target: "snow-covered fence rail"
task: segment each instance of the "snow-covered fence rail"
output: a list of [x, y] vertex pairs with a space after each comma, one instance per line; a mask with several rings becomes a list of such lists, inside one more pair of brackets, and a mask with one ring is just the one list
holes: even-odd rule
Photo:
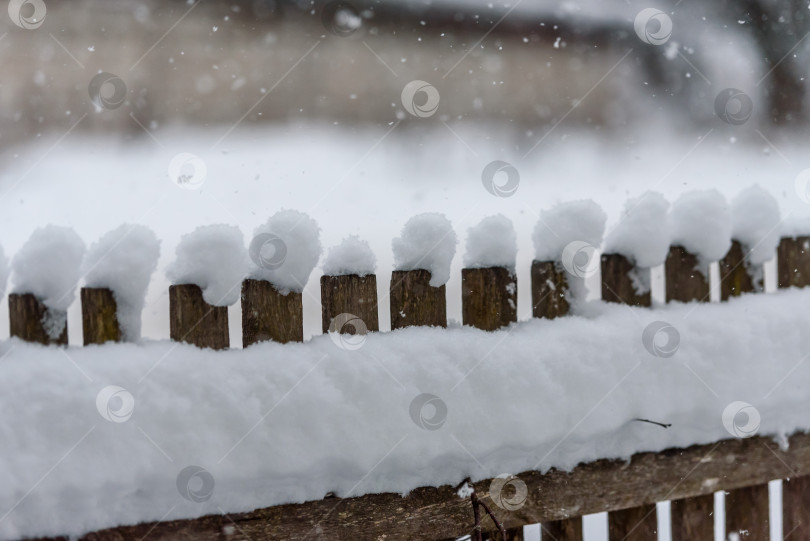
[[[572, 471], [524, 472], [518, 475], [528, 492], [520, 508], [499, 513], [511, 539], [522, 539], [521, 526], [542, 523], [552, 540], [571, 541], [582, 540], [581, 515], [607, 510], [610, 541], [656, 539], [656, 502], [671, 500], [672, 541], [713, 538], [714, 492], [724, 490], [726, 531], [745, 532], [750, 541], [769, 539], [769, 480], [789, 478], [783, 485], [783, 530], [797, 539], [810, 538], [810, 513], [805, 504], [810, 488], [810, 436], [795, 433], [786, 447], [765, 438], [736, 439], [656, 453], [637, 453], [629, 463], [603, 460], [580, 465]], [[253, 539], [445, 539], [470, 533], [472, 514], [469, 500], [459, 498], [457, 488], [443, 486], [418, 488], [407, 495], [381, 494], [277, 506], [246, 513], [120, 527], [88, 535], [86, 539]], [[582, 298], [585, 278], [601, 273], [601, 293], [603, 301], [651, 308], [651, 269], [655, 258], [646, 259], [613, 239], [599, 259], [593, 246], [601, 243], [602, 227], [594, 227], [595, 233], [584, 241], [558, 236], [555, 247], [539, 251], [531, 267], [532, 315], [550, 319], [566, 316]], [[720, 291], [720, 300], [763, 291], [764, 260], [749, 237], [739, 234], [719, 251], [688, 237], [657, 247], [664, 267], [666, 301], [708, 303], [712, 285]], [[514, 249], [484, 256], [475, 253], [476, 235], [510, 239], [511, 224], [497, 217], [470, 233], [472, 241], [461, 277], [463, 324], [490, 332], [517, 322], [517, 284]], [[351, 238], [338, 248], [343, 257], [328, 259], [320, 282], [323, 332], [359, 334], [379, 331], [377, 277], [367, 270], [367, 246]], [[303, 299], [300, 291], [281, 292], [278, 282], [254, 276], [241, 281], [243, 347], [269, 340], [281, 342], [303, 342]], [[210, 303], [202, 282], [181, 269], [169, 291], [171, 338], [207, 349], [229, 348], [227, 306]], [[391, 329], [413, 326], [447, 327], [446, 287], [432, 279], [450, 265], [427, 265], [431, 270], [408, 264], [393, 273], [390, 288]], [[66, 306], [33, 291], [9, 295], [11, 335], [27, 341], [58, 345], [67, 344]], [[131, 306], [114, 285], [103, 287], [93, 282], [81, 291], [84, 345], [126, 340]], [[776, 238], [768, 249], [777, 253], [778, 288], [810, 286], [810, 236]], [[489, 504], [493, 478], [473, 483], [479, 497]], [[719, 282], [713, 285], [708, 263], [719, 263]], [[576, 216], [583, 209], [575, 206], [559, 210]], [[495, 529], [488, 521], [483, 523], [484, 530]], [[222, 289], [222, 298], [233, 294]]]

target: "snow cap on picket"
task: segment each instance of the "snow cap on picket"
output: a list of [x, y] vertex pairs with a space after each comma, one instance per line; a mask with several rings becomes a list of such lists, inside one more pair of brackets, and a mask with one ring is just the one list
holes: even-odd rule
[[464, 267], [469, 268], [503, 267], [508, 269], [514, 274], [515, 270], [517, 250], [516, 232], [511, 221], [503, 215], [499, 214], [484, 218], [481, 222], [469, 229], [466, 241], [466, 249], [464, 259]]
[[604, 252], [622, 254], [635, 263], [638, 267], [647, 268], [663, 264], [668, 254], [671, 240], [667, 214], [670, 205], [663, 195], [657, 192], [647, 191], [637, 198], [629, 199], [626, 203], [619, 222], [609, 234], [605, 240]]
[[436, 287], [443, 285], [449, 280], [451, 263], [456, 251], [457, 237], [451, 223], [442, 213], [424, 213], [412, 217], [406, 223], [399, 238], [393, 239], [394, 269], [404, 271], [422, 269], [428, 270], [431, 274], [430, 285]]
[[708, 277], [708, 264], [724, 257], [730, 248], [732, 227], [730, 206], [723, 195], [719, 191], [713, 189], [683, 193], [672, 207], [669, 221], [672, 234], [672, 245], [680, 245], [689, 252], [697, 256]]
[[601, 244], [604, 233], [607, 216], [598, 204], [591, 200], [577, 200], [557, 204], [551, 208], [541, 211], [540, 218], [534, 229], [533, 240], [535, 251], [535, 259], [539, 261], [560, 261], [565, 247], [574, 242], [583, 242], [597, 249]]
[[306, 214], [295, 210], [281, 210], [270, 217], [266, 223], [255, 229], [249, 248], [250, 261], [249, 278], [269, 281], [281, 293], [302, 292], [321, 255], [320, 229], [316, 221]]
[[86, 247], [76, 232], [72, 228], [49, 225], [35, 230], [12, 260], [13, 293], [32, 293], [49, 308], [56, 310], [66, 310], [74, 300], [76, 287], [80, 277], [80, 268]]
[[173, 284], [194, 284], [202, 288], [204, 301], [215, 306], [226, 306], [234, 304], [240, 297], [241, 289], [240, 284], [247, 272], [247, 254], [242, 233], [236, 226], [219, 224], [199, 227], [192, 232], [183, 236], [176, 250], [176, 260], [166, 269], [166, 275]]
[[732, 201], [732, 238], [742, 244], [751, 264], [759, 265], [773, 258], [780, 240], [780, 213], [779, 204], [773, 196], [758, 185], [753, 185], [739, 193]]
[[142, 225], [125, 224], [105, 234], [90, 247], [82, 265], [87, 288], [107, 288], [111, 290], [116, 301], [117, 317], [126, 340], [133, 341], [140, 338], [141, 316], [150, 279], [156, 269], [160, 251], [160, 243], [153, 231]]
[[376, 258], [368, 243], [353, 234], [345, 238], [340, 244], [329, 249], [323, 265], [323, 271], [325, 275], [334, 276], [355, 274], [361, 276], [372, 274], [376, 271]]

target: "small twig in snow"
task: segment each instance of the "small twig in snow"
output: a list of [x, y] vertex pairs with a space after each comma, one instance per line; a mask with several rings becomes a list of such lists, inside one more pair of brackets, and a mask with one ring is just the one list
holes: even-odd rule
[[660, 426], [666, 429], [667, 428], [671, 427], [673, 425], [670, 423], [663, 423], [645, 419], [637, 418], [633, 419], [633, 421], [635, 421], [644, 422]]

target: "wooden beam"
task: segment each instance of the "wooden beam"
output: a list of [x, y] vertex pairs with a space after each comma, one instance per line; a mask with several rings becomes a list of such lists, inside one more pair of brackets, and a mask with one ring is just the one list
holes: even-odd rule
[[172, 340], [192, 344], [202, 348], [209, 348], [219, 350], [229, 348], [228, 306], [211, 306], [204, 300], [201, 288], [193, 284], [170, 285], [169, 291], [170, 325], [170, 336]]
[[492, 267], [488, 268], [462, 268], [462, 314], [463, 324], [489, 331], [496, 330], [517, 321], [517, 277], [508, 269], [501, 267]]
[[[601, 278], [602, 282], [601, 293], [603, 301], [636, 306], [648, 307], [652, 306], [650, 289], [651, 279], [651, 269], [637, 268], [628, 258], [621, 254], [613, 254], [602, 254], [601, 259]], [[634, 282], [634, 273], [636, 280], [646, 279], [647, 292], [639, 293]]]
[[783, 532], [784, 540], [796, 541], [810, 539], [810, 475], [800, 477], [793, 477], [787, 480], [783, 481], [782, 500]]
[[243, 339], [243, 348], [259, 342], [271, 340], [279, 343], [298, 342], [303, 342], [303, 298], [300, 292], [289, 292], [285, 295], [279, 292], [270, 282], [263, 280], [245, 279], [242, 284], [241, 300]]
[[[744, 293], [754, 292], [758, 290], [762, 291], [764, 287], [760, 277], [757, 284], [749, 273], [749, 267], [743, 247], [739, 241], [733, 240], [729, 252], [719, 261], [720, 281], [720, 294], [721, 300], [725, 301], [734, 296], [739, 296]], [[760, 276], [762, 276], [762, 266], [759, 264]]]
[[810, 237], [806, 236], [801, 236], [794, 238], [782, 238], [777, 249], [777, 262], [778, 284], [778, 288], [799, 287], [805, 287], [810, 281]]
[[543, 539], [548, 539], [552, 541], [583, 541], [583, 526], [581, 517], [567, 519], [545, 523], [541, 527]]
[[[364, 323], [366, 330], [373, 332], [379, 331], [377, 290], [376, 275], [372, 274], [361, 276], [352, 274], [335, 276], [323, 275], [321, 279], [322, 329], [324, 333], [329, 332], [333, 320], [342, 314], [350, 314], [357, 317]], [[346, 332], [341, 329], [334, 329], [339, 332]]]
[[34, 342], [46, 345], [52, 344], [67, 345], [68, 341], [67, 332], [67, 312], [51, 310], [32, 294], [18, 294], [12, 293], [8, 296], [10, 331], [10, 335], [29, 342]]
[[714, 505], [714, 494], [706, 494], [706, 495], [671, 501], [671, 516], [678, 518], [671, 523], [671, 535], [672, 541], [689, 541], [701, 539], [713, 539], [714, 533], [714, 521], [713, 517]]
[[83, 342], [85, 346], [91, 344], [102, 344], [109, 341], [116, 342], [122, 341], [122, 333], [117, 315], [117, 305], [113, 292], [107, 288], [85, 288], [81, 288], [81, 299], [83, 334]]
[[566, 271], [562, 268], [562, 264], [551, 261], [536, 261], [532, 261], [531, 272], [532, 309], [533, 317], [553, 319], [568, 314], [570, 307], [566, 295], [568, 288]]
[[[602, 460], [577, 466], [573, 471], [525, 472], [517, 475], [527, 485], [528, 495], [522, 507], [514, 512], [500, 512], [497, 517], [509, 528], [564, 519], [577, 515], [631, 508], [663, 501], [711, 494], [717, 490], [728, 490], [761, 484], [790, 475], [810, 475], [810, 433], [790, 436], [787, 451], [771, 440], [761, 437], [727, 440], [711, 444], [635, 455], [629, 462]], [[119, 527], [86, 535], [85, 540], [137, 541], [147, 535], [150, 541], [175, 539], [220, 541], [227, 530], [229, 541], [253, 539], [327, 540], [386, 539], [444, 539], [469, 533], [473, 525], [470, 499], [460, 499], [452, 486], [416, 488], [404, 497], [394, 493], [372, 494], [344, 499], [330, 498], [298, 504], [287, 504], [248, 512]], [[476, 491], [484, 502], [491, 503], [488, 493], [492, 479], [474, 482]]]
[[676, 301], [687, 302], [694, 300], [701, 302], [708, 302], [710, 295], [709, 279], [698, 267], [698, 258], [680, 246], [672, 246], [665, 262], [665, 286], [666, 302]]
[[742, 540], [749, 541], [769, 541], [770, 537], [769, 526], [769, 491], [767, 483], [754, 486], [749, 486], [728, 491], [725, 496], [725, 512], [726, 534], [737, 533]]
[[608, 516], [608, 541], [657, 541], [657, 522], [656, 505], [652, 503], [612, 512]]
[[432, 326], [447, 327], [446, 308], [446, 285], [434, 287], [430, 285], [431, 273], [426, 270], [395, 271], [392, 274], [390, 286], [390, 313], [392, 330], [412, 326]]

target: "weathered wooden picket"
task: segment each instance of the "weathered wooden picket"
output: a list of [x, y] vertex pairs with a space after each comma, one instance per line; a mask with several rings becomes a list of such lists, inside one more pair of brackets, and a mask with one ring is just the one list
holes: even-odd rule
[[[528, 498], [519, 510], [499, 513], [510, 540], [522, 540], [522, 525], [542, 523], [545, 539], [568, 541], [582, 540], [581, 515], [608, 511], [610, 541], [657, 539], [656, 502], [671, 500], [672, 541], [713, 539], [714, 492], [725, 490], [726, 532], [742, 532], [743, 541], [769, 540], [769, 481], [783, 478], [783, 524], [786, 539], [810, 539], [810, 435], [794, 434], [786, 451], [766, 438], [728, 439], [713, 444], [635, 455], [630, 462], [602, 460], [580, 465], [571, 472], [551, 471], [545, 474], [529, 471], [517, 475], [528, 487]], [[375, 494], [343, 499], [332, 497], [306, 503], [277, 506], [239, 514], [120, 527], [88, 534], [84, 539], [149, 540], [166, 539], [447, 539], [470, 534], [474, 519], [470, 502], [459, 498], [453, 486], [419, 488], [404, 497], [396, 494]], [[268, 282], [245, 280], [242, 291], [243, 346], [269, 339], [280, 342], [303, 341], [303, 307], [301, 294], [280, 295]], [[462, 311], [464, 324], [487, 330], [495, 330], [517, 321], [517, 278], [504, 267], [462, 270]], [[229, 346], [227, 308], [207, 305], [198, 286], [185, 284], [170, 286], [171, 339], [221, 350]], [[391, 327], [447, 324], [445, 287], [431, 287], [427, 270], [394, 271], [390, 286]], [[321, 281], [323, 331], [328, 332], [338, 314], [353, 313], [371, 331], [379, 331], [376, 276], [322, 276]], [[570, 311], [566, 296], [569, 278], [560, 261], [534, 261], [531, 270], [532, 313], [536, 317], [557, 318]], [[665, 300], [709, 302], [710, 280], [697, 268], [697, 258], [680, 246], [672, 246], [665, 263]], [[602, 297], [605, 301], [647, 307], [652, 305], [650, 293], [638, 294], [632, 282], [651, 273], [619, 254], [604, 254], [601, 259]], [[83, 288], [81, 294], [84, 344], [122, 340], [114, 297], [109, 290]], [[67, 322], [59, 334], [44, 327], [46, 307], [31, 294], [12, 294], [9, 298], [11, 336], [45, 344], [67, 344]], [[778, 288], [810, 286], [810, 237], [782, 238], [777, 251]], [[746, 247], [735, 241], [727, 255], [719, 262], [721, 300], [765, 289], [751, 276], [763, 276], [746, 261]], [[481, 500], [489, 503], [488, 479], [473, 484]], [[486, 540], [500, 538], [491, 522], [482, 520]]]

